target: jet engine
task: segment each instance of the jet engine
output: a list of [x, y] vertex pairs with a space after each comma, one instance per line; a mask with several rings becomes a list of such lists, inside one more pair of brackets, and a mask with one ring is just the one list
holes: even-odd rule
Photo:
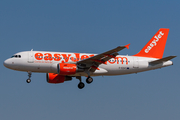
[[47, 77], [46, 75], [47, 81], [49, 83], [54, 83], [52, 84], [63, 83], [65, 81], [73, 80], [72, 79], [72, 77], [68, 76], [61, 75], [53, 73], [47, 73]]
[[60, 75], [72, 75], [78, 72], [83, 72], [84, 70], [83, 69], [79, 69], [76, 64], [64, 63], [59, 63], [57, 66], [57, 73]]

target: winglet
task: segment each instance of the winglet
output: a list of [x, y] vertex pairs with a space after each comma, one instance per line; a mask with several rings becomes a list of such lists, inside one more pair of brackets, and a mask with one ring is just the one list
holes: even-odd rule
[[131, 44], [128, 44], [123, 47], [126, 47], [128, 49], [129, 49], [129, 45]]

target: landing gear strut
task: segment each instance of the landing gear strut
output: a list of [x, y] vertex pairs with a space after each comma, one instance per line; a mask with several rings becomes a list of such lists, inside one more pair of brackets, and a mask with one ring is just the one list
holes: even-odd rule
[[85, 84], [82, 82], [81, 77], [82, 76], [78, 76], [75, 78], [79, 79], [80, 83], [79, 81], [78, 88], [80, 89], [84, 88]]
[[88, 76], [86, 80], [87, 83], [89, 84], [93, 82], [93, 78], [91, 77], [90, 76], [90, 71], [88, 70], [84, 71], [86, 72]]
[[28, 83], [32, 82], [31, 81], [31, 79], [30, 79], [32, 74], [29, 70], [28, 72], [28, 76], [29, 78], [25, 81]]

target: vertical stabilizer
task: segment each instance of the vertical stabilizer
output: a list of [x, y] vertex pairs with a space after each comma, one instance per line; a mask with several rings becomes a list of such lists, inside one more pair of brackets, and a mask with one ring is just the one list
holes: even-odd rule
[[167, 37], [168, 37], [169, 29], [165, 28], [161, 28], [151, 39], [143, 48], [140, 52], [133, 56], [146, 57], [148, 57], [161, 59], [163, 56], [164, 51], [166, 43]]

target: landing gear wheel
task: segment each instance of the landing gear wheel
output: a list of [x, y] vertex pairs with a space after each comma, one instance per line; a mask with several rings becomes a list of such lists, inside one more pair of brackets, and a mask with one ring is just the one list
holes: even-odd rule
[[31, 79], [27, 79], [26, 82], [29, 83], [31, 82]]
[[32, 82], [31, 81], [31, 79], [30, 79], [32, 74], [31, 71], [28, 71], [28, 76], [29, 78], [25, 81], [28, 83]]
[[85, 84], [82, 82], [81, 81], [78, 85], [79, 90], [80, 89], [84, 88]]
[[86, 79], [87, 84], [88, 83], [89, 84], [93, 82], [93, 78], [89, 77]]

